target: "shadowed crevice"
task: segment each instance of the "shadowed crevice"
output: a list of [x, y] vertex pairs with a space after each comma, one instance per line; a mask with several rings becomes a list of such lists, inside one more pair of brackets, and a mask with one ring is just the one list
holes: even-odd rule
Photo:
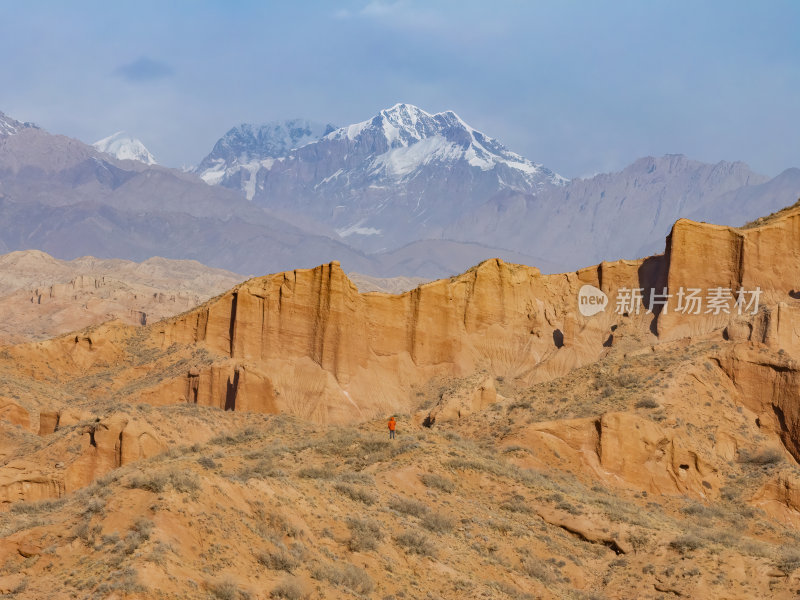
[[227, 382], [226, 391], [225, 410], [235, 410], [236, 398], [239, 381], [239, 370], [237, 369], [234, 373], [233, 380], [229, 377]]

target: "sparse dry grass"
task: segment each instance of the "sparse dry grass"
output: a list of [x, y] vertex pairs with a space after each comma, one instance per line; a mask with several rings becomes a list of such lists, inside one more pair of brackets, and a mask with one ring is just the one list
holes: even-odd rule
[[377, 495], [365, 488], [345, 483], [337, 483], [333, 486], [336, 491], [353, 500], [367, 505], [371, 505], [376, 503], [378, 499]]
[[354, 552], [363, 552], [377, 549], [379, 544], [383, 538], [382, 528], [379, 521], [375, 519], [366, 518], [350, 517], [347, 522], [351, 534], [348, 543], [348, 548]]
[[411, 530], [406, 530], [396, 535], [394, 538], [395, 543], [400, 546], [408, 553], [432, 557], [436, 555], [436, 548], [429, 538], [419, 531]]
[[455, 485], [452, 480], [444, 476], [432, 473], [426, 473], [419, 476], [423, 484], [430, 488], [447, 493], [452, 493], [455, 489]]
[[[235, 572], [237, 582], [250, 581], [277, 599], [360, 595], [379, 598], [424, 597], [429, 590], [435, 597], [522, 597], [544, 588], [556, 598], [590, 598], [591, 594], [575, 589], [576, 571], [590, 589], [609, 589], [609, 596], [652, 593], [654, 578], [685, 583], [699, 579], [688, 567], [668, 573], [655, 548], [665, 548], [672, 562], [722, 570], [740, 556], [754, 574], [766, 564], [791, 574], [800, 562], [792, 550], [798, 543], [786, 529], [746, 502], [771, 477], [794, 472], [790, 461], [763, 453], [770, 441], [751, 433], [745, 448], [758, 449], [720, 467], [725, 487], [713, 504], [613, 488], [566, 471], [523, 468], [538, 456], [523, 440], [512, 446], [498, 442], [531, 420], [601, 414], [607, 410], [634, 410], [641, 419], [664, 413], [663, 428], [686, 427], [659, 394], [673, 364], [694, 360], [688, 351], [685, 357], [632, 356], [626, 369], [617, 369], [614, 356], [559, 380], [526, 388], [501, 407], [455, 423], [407, 433], [390, 446], [375, 423], [356, 428], [310, 426], [294, 419], [230, 414], [201, 407], [152, 407], [135, 413], [148, 420], [197, 418], [220, 424], [214, 431], [223, 433], [205, 443], [177, 445], [161, 455], [119, 469], [99, 483], [61, 500], [15, 505], [12, 512], [0, 513], [0, 531], [36, 536], [39, 531], [66, 531], [73, 558], [44, 571], [45, 556], [28, 562], [19, 555], [0, 567], [0, 576], [16, 572], [32, 576], [19, 598], [29, 600], [41, 594], [40, 577], [66, 596], [89, 597], [102, 586], [106, 593], [156, 595], [136, 568], [170, 568], [177, 563], [192, 574], [193, 585], [182, 580], [183, 598], [203, 598], [220, 593], [243, 599], [246, 589], [225, 577]], [[609, 529], [618, 529], [633, 552], [620, 557], [603, 544], [589, 542], [564, 528], [544, 522], [539, 513], [543, 508], [592, 517]], [[760, 598], [753, 584], [728, 573], [712, 592], [734, 581]], [[451, 577], [424, 578], [434, 560]], [[179, 539], [201, 540], [196, 560]], [[64, 545], [60, 537], [49, 537], [48, 545]], [[513, 377], [501, 383], [513, 392]], [[648, 398], [659, 398], [658, 407], [649, 406]]]
[[169, 488], [181, 493], [190, 493], [197, 492], [200, 485], [197, 476], [191, 471], [183, 471], [174, 469], [166, 472], [150, 472], [137, 474], [131, 477], [127, 482], [127, 486], [131, 488], [142, 489], [155, 493], [159, 493], [163, 492]]
[[317, 579], [326, 581], [336, 586], [342, 586], [358, 594], [368, 594], [374, 589], [374, 583], [366, 571], [354, 565], [347, 563], [341, 565], [331, 564], [321, 564], [312, 570], [312, 576]]

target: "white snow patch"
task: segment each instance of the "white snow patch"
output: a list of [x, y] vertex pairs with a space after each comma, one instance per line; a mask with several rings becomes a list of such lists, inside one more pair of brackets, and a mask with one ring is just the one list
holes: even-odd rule
[[474, 143], [473, 142], [465, 153], [464, 157], [471, 166], [479, 168], [484, 171], [489, 170], [494, 167], [495, 163], [491, 158], [487, 158], [488, 154], [484, 150], [479, 154]]
[[371, 166], [373, 170], [385, 169], [387, 174], [399, 178], [411, 173], [420, 167], [434, 161], [456, 160], [461, 157], [462, 151], [458, 146], [449, 142], [443, 137], [438, 135], [429, 137], [410, 145], [393, 149], [375, 158]]
[[208, 185], [218, 185], [227, 174], [225, 167], [225, 161], [221, 159], [216, 159], [214, 167], [210, 168], [203, 172], [200, 176]]
[[7, 121], [0, 119], [0, 134], [7, 135], [13, 135], [17, 133], [17, 128]]
[[353, 124], [330, 133], [327, 137], [333, 136], [338, 139], [344, 137], [350, 140], [355, 140], [358, 136], [370, 123], [370, 121], [366, 121], [354, 124]]
[[102, 139], [91, 145], [100, 152], [109, 154], [120, 160], [134, 160], [142, 162], [149, 165], [157, 164], [154, 157], [140, 140], [131, 137], [121, 131]]
[[336, 178], [344, 172], [341, 168], [336, 171], [336, 172], [320, 181], [319, 183], [314, 186], [314, 189], [316, 189], [320, 186], [325, 184]]
[[381, 235], [382, 230], [370, 227], [361, 227], [361, 222], [346, 228], [337, 229], [336, 231], [339, 236], [344, 238], [354, 234], [359, 235]]
[[246, 198], [251, 201], [254, 197], [257, 178], [257, 173], [261, 167], [261, 161], [252, 161], [242, 166], [242, 169], [248, 173], [247, 180], [243, 182], [243, 191], [245, 191]]

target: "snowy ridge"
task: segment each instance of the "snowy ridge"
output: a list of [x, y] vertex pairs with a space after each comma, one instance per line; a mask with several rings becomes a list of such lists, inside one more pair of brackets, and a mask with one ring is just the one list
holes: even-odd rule
[[411, 175], [419, 168], [426, 165], [464, 160], [471, 166], [487, 171], [501, 164], [527, 175], [530, 181], [544, 179], [555, 185], [564, 185], [569, 180], [509, 150], [499, 142], [474, 129], [452, 111], [431, 114], [413, 105], [398, 103], [369, 120], [338, 129], [328, 134], [325, 139], [361, 142], [367, 136], [382, 135], [388, 147], [387, 151], [375, 157], [369, 168], [375, 174], [382, 172], [393, 178], [401, 178]]
[[366, 252], [381, 251], [419, 239], [438, 237], [446, 226], [487, 202], [494, 195], [505, 190], [532, 195], [564, 186], [567, 180], [550, 170], [515, 153], [496, 140], [471, 127], [452, 111], [432, 114], [410, 104], [400, 103], [381, 111], [370, 119], [339, 128], [318, 126], [299, 120], [275, 123], [259, 127], [241, 125], [230, 130], [195, 170], [208, 184], [216, 184], [240, 191], [246, 198], [281, 215], [297, 216], [298, 221], [347, 241], [349, 245]]
[[249, 200], [255, 194], [255, 174], [262, 168], [269, 169], [276, 159], [281, 159], [293, 150], [315, 141], [334, 129], [334, 125], [318, 123], [302, 119], [292, 119], [284, 121], [276, 121], [260, 125], [244, 123], [232, 128], [217, 142], [212, 150], [193, 171], [210, 185], [225, 184], [232, 179], [241, 177], [240, 186]]
[[38, 129], [37, 125], [27, 122], [20, 122], [5, 115], [4, 113], [0, 112], [0, 135], [5, 135], [7, 136], [17, 134], [21, 129], [30, 128]]
[[150, 165], [158, 164], [154, 157], [140, 140], [128, 136], [123, 130], [115, 133], [92, 144], [93, 147], [99, 151], [111, 155], [120, 160], [135, 160]]

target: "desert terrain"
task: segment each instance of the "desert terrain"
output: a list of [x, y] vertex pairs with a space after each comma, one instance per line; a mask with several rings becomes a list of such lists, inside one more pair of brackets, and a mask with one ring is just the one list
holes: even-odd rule
[[[433, 281], [399, 294], [360, 292], [337, 263], [250, 279], [185, 312], [140, 324], [111, 321], [52, 338], [0, 347], [0, 593], [12, 598], [521, 598], [796, 598], [800, 588], [800, 337], [800, 207], [794, 206], [740, 229], [684, 220], [675, 223], [662, 254], [635, 261], [606, 262], [571, 273], [544, 276], [537, 268], [490, 260], [450, 279]], [[695, 313], [677, 308], [679, 290], [729, 290], [725, 308], [708, 301]], [[608, 296], [607, 309], [585, 317], [577, 300], [585, 285]], [[398, 438], [389, 441], [385, 419], [397, 415]], [[735, 305], [737, 290], [757, 295], [758, 301]], [[643, 306], [618, 300], [643, 289]], [[671, 295], [665, 309], [650, 290]]]
[[13, 252], [0, 256], [0, 343], [10, 344], [45, 339], [112, 320], [134, 325], [141, 325], [186, 311], [242, 281], [246, 277], [221, 269], [210, 268], [195, 261], [154, 258], [138, 263], [126, 260], [85, 257], [64, 262], [36, 249]]

